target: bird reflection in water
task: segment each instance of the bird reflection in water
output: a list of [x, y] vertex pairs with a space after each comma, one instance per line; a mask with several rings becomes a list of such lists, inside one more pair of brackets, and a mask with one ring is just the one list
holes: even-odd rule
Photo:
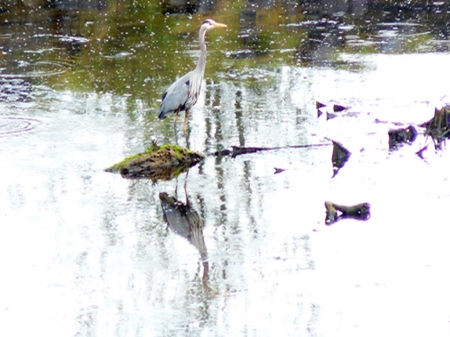
[[181, 202], [175, 197], [171, 197], [165, 192], [160, 193], [159, 196], [165, 220], [171, 230], [177, 234], [188, 240], [188, 242], [198, 249], [203, 266], [202, 284], [205, 290], [210, 291], [208, 284], [208, 278], [209, 266], [207, 252], [203, 234], [203, 221], [195, 209], [191, 206], [186, 189], [186, 183], [184, 187], [186, 198], [186, 203]]

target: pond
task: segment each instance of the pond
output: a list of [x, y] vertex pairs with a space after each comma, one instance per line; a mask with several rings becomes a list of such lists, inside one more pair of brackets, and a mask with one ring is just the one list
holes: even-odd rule
[[[450, 335], [450, 231], [445, 219], [450, 198], [449, 157], [445, 144], [438, 150], [421, 125], [450, 102], [448, 82], [450, 75], [449, 9], [447, 2], [397, 1], [160, 1], [45, 1], [1, 2], [0, 21], [0, 153], [2, 160], [0, 191], [0, 335], [7, 336], [446, 336]], [[161, 95], [174, 80], [195, 67], [199, 55], [198, 28], [207, 17], [228, 24], [228, 29], [207, 32], [207, 66], [200, 96], [189, 117], [186, 137], [182, 134], [183, 113], [178, 120], [178, 144], [207, 155], [202, 162], [172, 180], [128, 179], [104, 170], [126, 157], [143, 151], [156, 139], [159, 144], [174, 143], [173, 116], [158, 120]], [[327, 225], [325, 201], [349, 206], [365, 202], [370, 204], [370, 220], [347, 219]], [[389, 145], [388, 131], [411, 126], [418, 130], [418, 139], [393, 149]], [[341, 143], [352, 155], [338, 172], [332, 166], [333, 141]], [[210, 155], [234, 146], [276, 148], [232, 157]], [[326, 105], [318, 110], [316, 101]]]

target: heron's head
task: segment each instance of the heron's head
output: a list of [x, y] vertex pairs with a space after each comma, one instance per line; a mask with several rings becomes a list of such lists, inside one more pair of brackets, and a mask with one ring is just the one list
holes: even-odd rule
[[218, 23], [211, 19], [208, 19], [204, 21], [201, 27], [207, 30], [209, 30], [215, 28], [226, 28], [227, 26], [226, 24]]

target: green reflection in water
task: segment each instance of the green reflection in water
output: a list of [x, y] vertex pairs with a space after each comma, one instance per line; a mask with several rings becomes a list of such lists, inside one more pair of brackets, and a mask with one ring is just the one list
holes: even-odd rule
[[[76, 7], [63, 2], [57, 7], [38, 0], [22, 4], [9, 3], [0, 14], [0, 38], [2, 42], [1, 74], [15, 74], [40, 61], [55, 62], [55, 67], [67, 67], [63, 74], [33, 79], [34, 83], [43, 83], [57, 90], [68, 90], [81, 92], [112, 93], [129, 96], [132, 100], [142, 100], [155, 109], [160, 95], [171, 82], [194, 67], [198, 53], [197, 30], [203, 20], [209, 17], [228, 24], [228, 31], [210, 32], [207, 39], [209, 53], [205, 78], [213, 81], [228, 79], [250, 86], [258, 85], [264, 87], [270, 78], [257, 72], [263, 69], [272, 70], [282, 65], [330, 67], [360, 70], [364, 66], [354, 61], [348, 61], [342, 56], [375, 53], [404, 53], [425, 52], [448, 48], [448, 43], [436, 45], [435, 41], [448, 40], [448, 12], [443, 10], [436, 12], [418, 2], [410, 7], [401, 7], [402, 2], [361, 2], [360, 6], [339, 7], [331, 1], [292, 1], [268, 3], [242, 1], [214, 2], [203, 7], [195, 2], [188, 6], [179, 8], [167, 1], [117, 1], [80, 3]], [[191, 14], [168, 14], [182, 11], [186, 8]]]

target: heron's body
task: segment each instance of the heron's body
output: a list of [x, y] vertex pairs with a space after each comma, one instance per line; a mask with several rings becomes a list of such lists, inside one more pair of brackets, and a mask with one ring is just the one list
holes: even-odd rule
[[[193, 71], [191, 71], [180, 78], [170, 86], [164, 94], [163, 93], [160, 109], [159, 118], [162, 119], [166, 118], [168, 113], [177, 113], [181, 111], [189, 110], [194, 104], [196, 104], [201, 87], [201, 82], [197, 83], [192, 83]], [[193, 95], [191, 93], [197, 93]]]
[[195, 69], [187, 73], [172, 84], [163, 95], [158, 118], [162, 119], [166, 118], [169, 113], [175, 113], [174, 127], [176, 133], [176, 122], [180, 111], [185, 111], [184, 132], [186, 134], [187, 118], [191, 107], [196, 104], [201, 88], [206, 62], [206, 54], [205, 35], [207, 30], [214, 28], [225, 28], [226, 25], [218, 23], [208, 18], [202, 25], [199, 31], [200, 55], [198, 63]]

